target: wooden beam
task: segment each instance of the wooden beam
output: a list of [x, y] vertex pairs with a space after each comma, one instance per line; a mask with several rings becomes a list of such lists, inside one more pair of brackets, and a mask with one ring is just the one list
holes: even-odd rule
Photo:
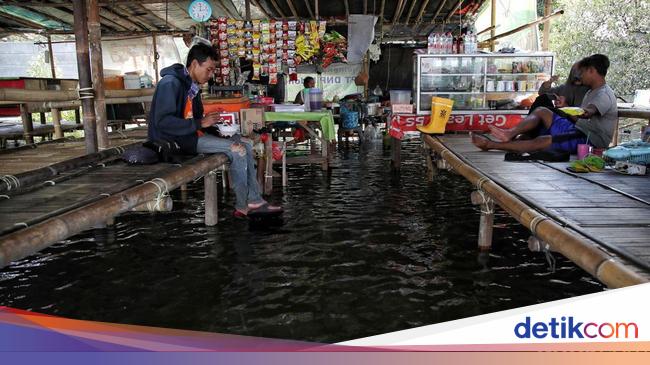
[[276, 11], [280, 16], [282, 19], [286, 18], [286, 16], [282, 11], [278, 5], [276, 1], [277, 0], [271, 0], [271, 2], [273, 6]]
[[[548, 51], [549, 49], [549, 42], [551, 23], [550, 21], [547, 21], [543, 23], [543, 27], [542, 50], [544, 51]], [[551, 14], [552, 6], [552, 0], [544, 0], [544, 16], [547, 17]]]
[[[124, 8], [126, 7], [116, 5], [110, 9], [114, 12], [114, 13], [130, 20], [146, 30], [156, 30], [159, 28], [140, 15], [136, 15], [130, 8]], [[138, 5], [140, 4], [135, 4]]]
[[255, 6], [262, 11], [263, 14], [269, 19], [274, 19], [275, 17], [270, 14], [260, 3], [258, 0], [252, 0]]
[[[165, 30], [170, 29], [180, 29], [175, 25], [171, 24], [168, 19], [164, 19], [156, 14], [155, 12], [145, 7], [141, 4], [136, 4], [138, 8], [139, 8], [143, 11], [149, 12], [147, 13], [165, 24]], [[159, 27], [155, 27], [159, 30], [162, 29]]]
[[21, 118], [23, 129], [24, 138], [27, 144], [34, 144], [33, 133], [33, 122], [31, 114], [25, 104], [21, 104], [20, 107]]
[[287, 3], [295, 19], [299, 19], [299, 17], [295, 7], [292, 0], [286, 0]]
[[91, 74], [89, 54], [87, 12], [85, 0], [73, 0], [75, 37], [76, 45], [77, 62], [79, 78], [79, 88], [80, 98], [82, 102], [83, 118], [84, 136], [87, 154], [93, 153], [97, 152], [96, 125], [96, 120], [94, 106], [94, 96], [91, 78]]
[[439, 15], [446, 4], [447, 2], [447, 0], [442, 0], [439, 4], [438, 8], [435, 11], [432, 18], [430, 23], [435, 25], [437, 16]]
[[429, 5], [429, 0], [424, 0], [423, 4], [416, 19], [414, 24], [417, 25], [419, 25], [426, 10], [428, 3]]
[[46, 27], [40, 24], [18, 16], [4, 12], [0, 6], [0, 18], [6, 18], [13, 22], [20, 24], [29, 28], [40, 29], [46, 29]]
[[454, 15], [458, 10], [462, 4], [462, 2], [465, 0], [458, 0], [456, 4], [453, 8], [447, 15], [445, 19], [446, 24], [448, 22], [449, 22]]
[[251, 19], [251, 15], [250, 0], [245, 0], [245, 20], [250, 21]]
[[315, 15], [317, 20], [319, 20], [320, 19], [319, 14], [319, 0], [315, 0]]
[[50, 35], [47, 35], [48, 46], [49, 56], [50, 65], [52, 78], [56, 80], [56, 74], [55, 67], [53, 50], [52, 46], [51, 37]]
[[348, 18], [350, 13], [349, 12], [349, 5], [348, 0], [344, 0], [344, 4], [346, 16], [346, 18]]
[[385, 4], [385, 0], [383, 0], [381, 1], [380, 10], [379, 21], [380, 25], [383, 25], [384, 23], [384, 16]]
[[[493, 39], [496, 35], [496, 11], [497, 1], [495, 0], [491, 0], [491, 23], [490, 38]], [[495, 51], [495, 43], [491, 41], [490, 46], [490, 51], [493, 52]]]
[[398, 21], [401, 14], [401, 12], [400, 10], [403, 6], [405, 0], [399, 0], [399, 1], [397, 4], [392, 22], [392, 26], [394, 26]]
[[223, 2], [223, 0], [219, 0], [215, 2], [212, 3], [214, 3], [220, 7], [225, 13], [228, 17], [233, 18], [237, 18], [241, 19], [241, 15], [240, 17], [238, 13], [236, 17], [232, 12], [231, 12]]
[[415, 6], [418, 2], [417, 0], [413, 0], [412, 4], [411, 5], [407, 14], [407, 16], [405, 24], [408, 25], [413, 11], [415, 7]]
[[309, 0], [304, 0], [304, 2], [305, 6], [308, 11], [309, 14], [312, 19], [314, 18], [314, 14], [312, 10], [310, 5]]
[[95, 101], [94, 105], [96, 118], [97, 145], [99, 150], [103, 150], [109, 148], [110, 144], [108, 136], [107, 116], [104, 87], [103, 62], [102, 52], [101, 29], [98, 0], [88, 0], [88, 17], [89, 45], [92, 75], [92, 82], [95, 95]]

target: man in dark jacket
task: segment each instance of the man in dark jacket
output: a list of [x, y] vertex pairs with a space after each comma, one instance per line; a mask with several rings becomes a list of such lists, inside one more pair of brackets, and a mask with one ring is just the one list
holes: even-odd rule
[[244, 217], [253, 212], [260, 214], [282, 212], [280, 207], [272, 206], [262, 199], [257, 181], [251, 141], [220, 138], [202, 133], [200, 129], [214, 126], [219, 120], [219, 113], [204, 115], [200, 92], [200, 86], [209, 80], [217, 66], [218, 57], [216, 52], [210, 45], [198, 44], [189, 49], [186, 65], [176, 64], [163, 69], [152, 101], [149, 122], [148, 136], [150, 140], [163, 140], [176, 142], [186, 154], [205, 153], [225, 153], [229, 158], [233, 186], [236, 196], [235, 217]]

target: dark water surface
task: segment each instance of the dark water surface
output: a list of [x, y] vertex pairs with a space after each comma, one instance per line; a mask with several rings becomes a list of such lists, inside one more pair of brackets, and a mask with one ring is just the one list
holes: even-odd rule
[[493, 250], [487, 257], [477, 254], [479, 210], [470, 204], [471, 185], [461, 177], [443, 172], [432, 184], [426, 181], [424, 164], [415, 142], [405, 143], [401, 176], [392, 176], [388, 169], [389, 152], [377, 145], [340, 151], [328, 174], [316, 166], [289, 166], [290, 187], [276, 189], [271, 199], [286, 207], [284, 226], [258, 227], [231, 218], [233, 195], [222, 196], [219, 226], [211, 228], [203, 226], [203, 182], [192, 184], [185, 197], [176, 190], [174, 212], [161, 214], [135, 213], [119, 217], [112, 228], [88, 231], [0, 271], [0, 304], [69, 318], [323, 342], [337, 342], [600, 291], [604, 288], [578, 267], [558, 255], [556, 273], [549, 272], [545, 255], [527, 250], [528, 231], [500, 210], [496, 212]]

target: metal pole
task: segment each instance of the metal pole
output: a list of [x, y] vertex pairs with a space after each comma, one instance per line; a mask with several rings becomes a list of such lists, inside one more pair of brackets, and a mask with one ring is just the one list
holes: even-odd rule
[[94, 94], [92, 86], [88, 39], [88, 27], [86, 15], [86, 5], [85, 0], [73, 0], [74, 20], [74, 25], [79, 83], [80, 88], [79, 91], [82, 103], [83, 121], [86, 149], [86, 153], [94, 153], [98, 150], [97, 146], [96, 121], [94, 106]]
[[91, 58], [92, 78], [95, 94], [95, 103], [97, 142], [99, 150], [109, 148], [110, 142], [108, 137], [107, 118], [104, 85], [101, 34], [101, 29], [99, 13], [99, 7], [98, 0], [88, 0], [88, 23], [90, 47]]
[[55, 64], [54, 61], [53, 49], [50, 35], [47, 35], [48, 44], [49, 58], [51, 68], [51, 72], [52, 78], [56, 78]]

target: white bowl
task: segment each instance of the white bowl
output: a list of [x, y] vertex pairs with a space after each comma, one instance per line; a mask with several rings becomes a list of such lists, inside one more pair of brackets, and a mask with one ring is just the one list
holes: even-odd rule
[[217, 126], [221, 135], [228, 137], [232, 136], [236, 134], [240, 131], [240, 126], [237, 124], [218, 124]]

